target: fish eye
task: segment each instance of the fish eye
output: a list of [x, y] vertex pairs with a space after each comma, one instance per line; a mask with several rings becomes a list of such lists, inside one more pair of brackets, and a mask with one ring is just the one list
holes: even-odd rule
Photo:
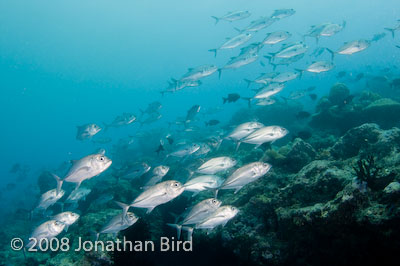
[[172, 184], [176, 187], [178, 187], [180, 185], [177, 183]]
[[214, 199], [213, 198], [212, 203], [216, 204], [218, 202], [216, 201], [218, 200]]
[[101, 156], [100, 159], [100, 161], [104, 161], [105, 160], [104, 156]]

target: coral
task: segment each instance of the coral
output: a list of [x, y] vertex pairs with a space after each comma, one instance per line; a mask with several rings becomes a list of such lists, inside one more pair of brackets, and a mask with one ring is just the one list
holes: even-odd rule
[[330, 102], [334, 105], [343, 105], [348, 98], [350, 94], [350, 91], [346, 85], [341, 83], [338, 83], [331, 87], [328, 98]]
[[363, 109], [363, 116], [367, 117], [368, 121], [377, 123], [383, 127], [389, 127], [400, 120], [400, 116], [398, 115], [400, 112], [400, 103], [397, 102], [388, 98], [383, 98], [375, 101], [370, 104]]

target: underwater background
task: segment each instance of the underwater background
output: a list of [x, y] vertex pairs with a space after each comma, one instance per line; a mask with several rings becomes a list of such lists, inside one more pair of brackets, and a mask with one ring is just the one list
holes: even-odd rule
[[[348, 1], [288, 0], [279, 1], [253, 0], [178, 1], [142, 0], [94, 1], [2, 0], [0, 4], [0, 124], [1, 158], [0, 177], [0, 265], [205, 265], [300, 265], [395, 264], [400, 246], [400, 115], [400, 2], [393, 0]], [[118, 237], [133, 240], [159, 240], [161, 236], [176, 237], [176, 230], [167, 224], [179, 223], [175, 216], [204, 200], [215, 197], [225, 206], [233, 206], [239, 212], [206, 231], [201, 227], [207, 219], [193, 225], [193, 252], [24, 252], [10, 249], [10, 239], [17, 237], [25, 240], [35, 234], [35, 229], [61, 212], [69, 211], [79, 214], [79, 219], [54, 237], [68, 237], [75, 246], [77, 237], [92, 239], [113, 216], [124, 215], [115, 201], [133, 205], [141, 193], [150, 187], [145, 184], [156, 174], [153, 170], [162, 164], [169, 168], [158, 182], [175, 180], [185, 188], [188, 181], [203, 174], [217, 175], [223, 181], [193, 196], [189, 189], [173, 196], [149, 213], [141, 207], [130, 206], [139, 220], [119, 231]], [[75, 162], [93, 153], [113, 161], [110, 166], [84, 178], [79, 187], [89, 189], [77, 199], [71, 200], [68, 195], [77, 191], [67, 176]], [[245, 122], [255, 122], [285, 130], [281, 136], [269, 131], [262, 140], [249, 140], [250, 133], [236, 140], [230, 135]], [[243, 186], [229, 188], [227, 182], [237, 169], [257, 161], [273, 166], [258, 176], [253, 172], [243, 176]], [[204, 163], [221, 156], [233, 159], [235, 163], [207, 173], [200, 170]], [[54, 174], [64, 181], [65, 195], [55, 199], [42, 196], [58, 186]], [[289, 32], [290, 36], [273, 44], [263, 43], [270, 32]], [[194, 79], [188, 69], [209, 65], [210, 72]], [[251, 34], [251, 38], [222, 47], [227, 38]], [[249, 11], [242, 17], [228, 17], [232, 11]], [[243, 65], [228, 67], [231, 58], [242, 60]], [[261, 29], [251, 29], [251, 21], [261, 20]], [[101, 130], [82, 135], [94, 123]], [[114, 240], [114, 235], [103, 233], [99, 239]], [[296, 52], [284, 50], [297, 45], [305, 50]], [[257, 80], [262, 73], [272, 73], [266, 80]], [[277, 80], [283, 72], [291, 77]], [[242, 54], [257, 58], [249, 62]], [[311, 67], [316, 62], [324, 62], [323, 66]], [[345, 51], [345, 43], [355, 44]], [[284, 87], [275, 92], [273, 85]], [[325, 33], [329, 27], [335, 28], [333, 32]], [[194, 82], [181, 88], [183, 82]], [[265, 91], [267, 96], [256, 96]], [[188, 237], [183, 229], [182, 238]]]

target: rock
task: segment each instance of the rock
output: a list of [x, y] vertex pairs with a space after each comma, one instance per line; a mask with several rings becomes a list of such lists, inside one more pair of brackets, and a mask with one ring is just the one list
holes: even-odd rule
[[400, 116], [398, 115], [400, 112], [400, 103], [397, 102], [388, 98], [384, 98], [376, 100], [363, 109], [363, 116], [367, 117], [368, 121], [377, 123], [383, 127], [389, 127], [400, 120]]
[[291, 146], [290, 150], [285, 155], [285, 159], [283, 160], [283, 164], [285, 164], [285, 168], [295, 172], [299, 171], [302, 168], [313, 160], [315, 159], [316, 153], [312, 146], [301, 139], [300, 138], [296, 138]]
[[388, 194], [399, 193], [400, 191], [400, 183], [396, 181], [395, 181], [393, 182], [392, 182], [384, 188], [384, 192]]
[[382, 131], [377, 124], [371, 124], [364, 124], [358, 127], [351, 129], [343, 136], [337, 141], [330, 151], [332, 155], [336, 158], [349, 158], [358, 155], [359, 151], [363, 148], [365, 148], [369, 145], [376, 143]]
[[344, 103], [348, 98], [350, 94], [350, 92], [346, 85], [341, 83], [338, 83], [331, 87], [328, 99], [334, 105], [343, 105]]

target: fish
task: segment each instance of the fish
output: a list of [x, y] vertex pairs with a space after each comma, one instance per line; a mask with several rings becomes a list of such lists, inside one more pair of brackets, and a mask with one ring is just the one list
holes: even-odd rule
[[159, 155], [159, 153], [164, 151], [165, 150], [164, 147], [164, 142], [160, 140], [160, 143], [156, 151], [154, 151], [158, 154], [156, 155]]
[[300, 111], [296, 114], [296, 118], [299, 119], [305, 119], [310, 117], [312, 115], [308, 112], [304, 111]]
[[306, 94], [307, 93], [303, 90], [297, 90], [299, 91], [295, 91], [291, 92], [288, 98], [292, 100], [297, 100], [303, 98]]
[[[334, 68], [334, 64], [330, 62], [326, 61], [316, 61], [318, 62], [314, 62], [305, 69], [303, 70], [299, 69], [295, 69], [301, 73], [305, 71], [313, 73], [320, 73], [328, 71]], [[301, 77], [301, 74], [300, 75]]]
[[277, 58], [290, 58], [304, 54], [307, 52], [308, 46], [305, 44], [300, 42], [298, 43], [283, 45], [281, 49], [277, 52], [273, 53], [269, 53], [271, 57], [272, 61], [273, 60]]
[[350, 55], [360, 52], [366, 49], [370, 46], [371, 42], [372, 41], [361, 39], [359, 40], [357, 40], [345, 43], [342, 47], [341, 46], [337, 52], [336, 50], [336, 52], [328, 48], [325, 49], [330, 53], [331, 53], [332, 59], [333, 60], [335, 54]]
[[271, 83], [284, 83], [295, 79], [301, 76], [301, 71], [296, 70], [298, 71], [294, 72], [295, 71], [289, 71], [281, 73], [277, 75], [273, 78], [272, 77]]
[[150, 165], [149, 165], [145, 162], [141, 162], [139, 163], [135, 163], [132, 165], [126, 168], [120, 176], [125, 179], [133, 179], [138, 178], [150, 171], [151, 167]]
[[202, 191], [215, 189], [219, 188], [222, 184], [224, 180], [220, 177], [216, 175], [200, 175], [189, 180], [183, 185], [185, 189], [185, 191], [194, 192], [193, 197], [197, 195], [198, 193]]
[[237, 47], [245, 43], [251, 39], [252, 35], [253, 34], [246, 32], [248, 33], [243, 33], [231, 38], [228, 38], [226, 42], [222, 44], [219, 48], [209, 50], [210, 52], [214, 52], [215, 58], [217, 54], [217, 51], [227, 49], [232, 49]]
[[380, 33], [374, 34], [374, 35], [371, 40], [371, 42], [376, 42], [382, 39], [386, 36], [386, 33], [382, 32], [384, 33]]
[[220, 123], [220, 121], [219, 120], [212, 119], [212, 120], [207, 121], [209, 122], [205, 122], [205, 125], [208, 126], [214, 126]]
[[69, 182], [77, 184], [75, 189], [78, 189], [80, 185], [83, 181], [99, 175], [108, 169], [113, 162], [109, 158], [102, 154], [93, 154], [82, 158], [81, 160], [74, 161], [66, 176], [62, 179], [56, 175], [52, 174], [55, 179], [56, 179], [57, 183], [57, 191], [58, 193], [61, 189], [63, 182]]
[[210, 146], [205, 143], [199, 143], [200, 147], [195, 153], [196, 156], [202, 156], [208, 154], [211, 150]]
[[135, 115], [131, 113], [124, 113], [121, 115], [116, 117], [112, 123], [110, 124], [103, 123], [105, 127], [105, 131], [106, 130], [111, 127], [116, 127], [114, 128], [125, 126], [130, 124], [136, 121], [136, 119], [137, 119]]
[[221, 20], [227, 21], [231, 22], [241, 20], [247, 18], [251, 16], [251, 13], [248, 11], [235, 11], [233, 12], [228, 12], [228, 13], [221, 17], [211, 16], [212, 18], [216, 20], [215, 23], [216, 24]]
[[223, 104], [227, 103], [226, 102], [228, 103], [235, 102], [241, 98], [239, 94], [235, 93], [229, 93], [227, 97], [223, 97]]
[[313, 52], [309, 55], [313, 56], [318, 57], [327, 49], [323, 47], [317, 47], [317, 48], [313, 50]]
[[80, 201], [81, 199], [85, 200], [87, 195], [93, 190], [85, 188], [80, 187], [80, 188], [73, 191], [71, 193], [68, 197], [65, 202], [68, 203], [76, 203]]
[[233, 56], [224, 67], [218, 69], [219, 75], [219, 79], [221, 76], [222, 70], [227, 69], [236, 69], [254, 62], [258, 59], [258, 54], [254, 53], [252, 54], [245, 54], [234, 57]]
[[224, 156], [220, 156], [222, 157], [217, 157], [210, 159], [206, 162], [201, 165], [196, 171], [197, 173], [206, 174], [210, 174], [212, 175], [218, 172], [225, 171], [235, 166], [237, 162], [236, 160], [230, 157]]
[[55, 237], [61, 233], [64, 229], [65, 228], [65, 224], [59, 221], [53, 219], [45, 222], [40, 225], [34, 229], [34, 230], [30, 237], [30, 241], [25, 247], [25, 248], [29, 248], [33, 246], [36, 243], [40, 243], [41, 239], [45, 239], [50, 240], [50, 239]]
[[219, 200], [214, 198], [210, 198], [199, 202], [184, 214], [184, 217], [182, 221], [178, 224], [166, 224], [172, 227], [177, 229], [177, 239], [180, 239], [181, 232], [182, 226], [194, 225], [203, 221], [216, 211], [221, 205], [223, 203]]
[[159, 118], [160, 120], [162, 116], [161, 114], [157, 112], [153, 112], [153, 113], [148, 114], [146, 118], [141, 120], [140, 123], [141, 125], [146, 124], [150, 124], [155, 122], [159, 120]]
[[123, 209], [124, 217], [130, 207], [142, 208], [146, 208], [148, 214], [156, 207], [160, 205], [168, 202], [174, 199], [183, 193], [184, 189], [183, 185], [179, 182], [174, 180], [169, 180], [157, 184], [148, 188], [143, 192], [129, 205], [124, 204], [120, 203], [119, 204]]
[[42, 194], [40, 198], [39, 202], [36, 208], [34, 209], [39, 210], [44, 210], [44, 211], [48, 208], [53, 205], [60, 199], [64, 196], [65, 192], [66, 191], [59, 189], [61, 190], [53, 189], [52, 189]]
[[194, 68], [189, 68], [187, 73], [181, 77], [180, 82], [191, 81], [196, 81], [202, 78], [204, 78], [211, 75], [217, 71], [218, 67], [214, 65], [204, 65]]
[[193, 121], [193, 120], [199, 111], [200, 111], [201, 107], [200, 105], [194, 105], [187, 111], [186, 120], [185, 118], [185, 123], [189, 123], [189, 122]]
[[230, 205], [226, 205], [220, 207], [214, 212], [209, 216], [201, 222], [197, 224], [193, 227], [183, 227], [181, 228], [188, 231], [188, 237], [191, 241], [192, 235], [193, 229], [204, 229], [211, 230], [221, 225], [224, 226], [239, 213], [239, 210], [235, 207]]
[[285, 85], [282, 83], [271, 83], [271, 84], [265, 87], [262, 87], [253, 98], [256, 99], [268, 98], [279, 93], [283, 89]]
[[320, 36], [330, 37], [338, 33], [344, 29], [346, 25], [346, 21], [343, 21], [341, 25], [340, 24], [332, 23], [326, 23], [321, 32], [320, 31]]
[[341, 71], [335, 76], [338, 78], [344, 78], [342, 77], [346, 76], [347, 72], [345, 71]]
[[313, 93], [314, 94], [309, 94], [309, 96], [311, 99], [311, 100], [315, 101], [317, 98], [318, 97], [317, 94]]
[[253, 80], [244, 79], [247, 83], [247, 87], [249, 87], [251, 83], [254, 83], [266, 85], [272, 82], [273, 78], [280, 74], [276, 72], [269, 72], [267, 73], [263, 73], [258, 77], [255, 80], [251, 81]]
[[274, 104], [276, 101], [274, 99], [268, 98], [260, 98], [262, 99], [258, 99], [256, 103], [256, 105], [261, 106], [266, 106]]
[[264, 56], [264, 58], [267, 58], [269, 62], [273, 67], [274, 72], [278, 65], [290, 66], [289, 65], [298, 61], [304, 57], [305, 53], [301, 53], [297, 55], [292, 57], [286, 58], [274, 58], [271, 56]]
[[227, 134], [226, 139], [230, 139], [236, 141], [238, 141], [246, 137], [256, 130], [261, 128], [265, 126], [261, 123], [257, 122], [247, 122], [239, 125], [228, 135]]
[[169, 154], [168, 156], [179, 157], [181, 158], [184, 157], [188, 156], [194, 153], [198, 150], [200, 149], [200, 145], [199, 145], [196, 143], [191, 143], [193, 144], [188, 144], [183, 146], [179, 148], [175, 151]]
[[242, 142], [252, 144], [256, 144], [255, 148], [257, 148], [263, 144], [269, 142], [273, 142], [287, 135], [289, 132], [288, 130], [282, 127], [278, 126], [266, 126], [255, 131], [246, 137], [240, 140], [239, 142]]
[[131, 212], [127, 212], [125, 213], [116, 215], [105, 225], [102, 228], [97, 234], [96, 232], [96, 242], [99, 238], [99, 234], [113, 234], [114, 238], [119, 232], [128, 228], [137, 222], [139, 218], [133, 213]]
[[268, 33], [267, 35], [262, 42], [262, 44], [267, 45], [267, 44], [272, 45], [283, 41], [291, 37], [292, 36], [289, 32], [285, 31], [274, 31], [276, 32]]
[[80, 216], [79, 214], [68, 211], [67, 212], [63, 212], [56, 215], [51, 218], [53, 219], [64, 224], [65, 225], [64, 229], [66, 233], [67, 232], [69, 227], [70, 226], [76, 222], [79, 218]]
[[165, 93], [174, 93], [187, 87], [196, 87], [201, 85], [202, 83], [201, 81], [197, 80], [184, 80], [184, 81], [172, 79], [172, 82], [167, 83], [170, 85], [166, 89], [160, 92], [163, 97]]
[[160, 182], [164, 176], [168, 173], [170, 168], [169, 167], [164, 165], [160, 165], [160, 166], [155, 167], [152, 172], [152, 176], [149, 180], [144, 186], [144, 188], [147, 188], [156, 184]]
[[267, 17], [262, 17], [258, 19], [250, 22], [250, 24], [243, 29], [234, 28], [240, 33], [245, 32], [256, 32], [268, 27], [278, 20], [279, 19]]
[[278, 10], [274, 10], [273, 15], [272, 13], [271, 18], [278, 19], [282, 19], [293, 15], [297, 12], [293, 9], [276, 9]]
[[100, 132], [102, 128], [99, 126], [95, 124], [84, 124], [86, 125], [78, 126], [77, 127], [77, 132], [76, 139], [79, 140], [84, 140], [92, 138], [95, 135]]
[[255, 42], [257, 43], [252, 43], [240, 49], [240, 53], [239, 55], [249, 54], [258, 53], [263, 47], [265, 45], [259, 42]]
[[158, 114], [158, 111], [162, 108], [162, 104], [160, 102], [156, 101], [149, 103], [147, 107], [144, 111], [142, 110], [140, 110], [140, 111], [142, 115], [147, 114], [149, 114], [157, 112]]
[[228, 177], [224, 182], [219, 189], [221, 190], [226, 189], [235, 189], [235, 194], [243, 187], [248, 184], [255, 181], [268, 173], [272, 166], [270, 164], [261, 162], [254, 162], [245, 165], [239, 168]]

